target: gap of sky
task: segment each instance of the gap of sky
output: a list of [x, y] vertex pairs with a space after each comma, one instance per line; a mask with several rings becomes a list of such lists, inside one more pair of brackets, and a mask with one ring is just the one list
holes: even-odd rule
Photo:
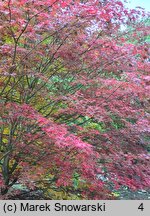
[[132, 9], [135, 9], [135, 7], [139, 6], [145, 9], [145, 10], [150, 12], [150, 0], [128, 0], [127, 6]]

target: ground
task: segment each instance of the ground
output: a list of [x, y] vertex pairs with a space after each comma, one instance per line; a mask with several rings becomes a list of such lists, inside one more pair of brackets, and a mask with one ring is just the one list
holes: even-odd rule
[[[122, 188], [121, 190], [113, 191], [114, 196], [119, 200], [150, 200], [150, 189], [148, 190], [142, 190], [132, 191], [126, 188]], [[23, 187], [19, 185], [18, 185], [13, 189], [15, 190], [17, 189], [20, 193], [18, 195], [10, 196], [9, 199], [12, 200], [51, 200], [51, 199], [44, 196], [42, 190], [36, 189], [38, 190], [30, 191], [26, 188]]]

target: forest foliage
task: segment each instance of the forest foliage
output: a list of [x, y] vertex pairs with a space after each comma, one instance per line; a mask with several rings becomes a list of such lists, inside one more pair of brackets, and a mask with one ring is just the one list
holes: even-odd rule
[[149, 153], [150, 147], [149, 143], [150, 123], [149, 103], [150, 89], [150, 58], [149, 36], [150, 28], [148, 22], [142, 21], [147, 19], [148, 15], [141, 7], [135, 10], [126, 8], [122, 1], [112, 0], [31, 0], [6, 0], [0, 2], [0, 178], [1, 198], [6, 199], [10, 196], [12, 187], [17, 183], [24, 185], [31, 189], [41, 188], [49, 199], [115, 199], [111, 190], [126, 186], [133, 190], [150, 188], [150, 157]]

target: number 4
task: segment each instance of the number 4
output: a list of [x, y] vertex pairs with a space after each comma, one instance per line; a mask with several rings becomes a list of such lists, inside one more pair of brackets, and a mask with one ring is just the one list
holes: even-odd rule
[[138, 208], [139, 210], [143, 211], [144, 209], [143, 203], [141, 203]]

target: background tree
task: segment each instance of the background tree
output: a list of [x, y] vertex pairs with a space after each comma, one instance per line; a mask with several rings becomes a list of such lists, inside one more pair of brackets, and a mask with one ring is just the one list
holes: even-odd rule
[[[116, 188], [124, 185], [134, 189], [149, 187], [149, 157], [147, 149], [149, 130], [149, 63], [148, 58], [149, 50], [147, 42], [140, 40], [149, 34], [149, 27], [135, 21], [146, 15], [142, 10], [127, 10], [121, 1], [71, 1], [52, 0], [34, 1], [29, 0], [15, 1], [8, 0], [0, 3], [0, 33], [1, 37], [0, 98], [0, 159], [1, 171], [0, 176], [1, 194], [5, 195], [15, 182], [20, 182], [31, 188], [37, 186], [52, 192], [56, 188], [67, 191], [77, 193], [81, 199], [111, 199], [110, 185]], [[134, 23], [133, 30], [126, 29], [122, 31], [120, 27]]]

